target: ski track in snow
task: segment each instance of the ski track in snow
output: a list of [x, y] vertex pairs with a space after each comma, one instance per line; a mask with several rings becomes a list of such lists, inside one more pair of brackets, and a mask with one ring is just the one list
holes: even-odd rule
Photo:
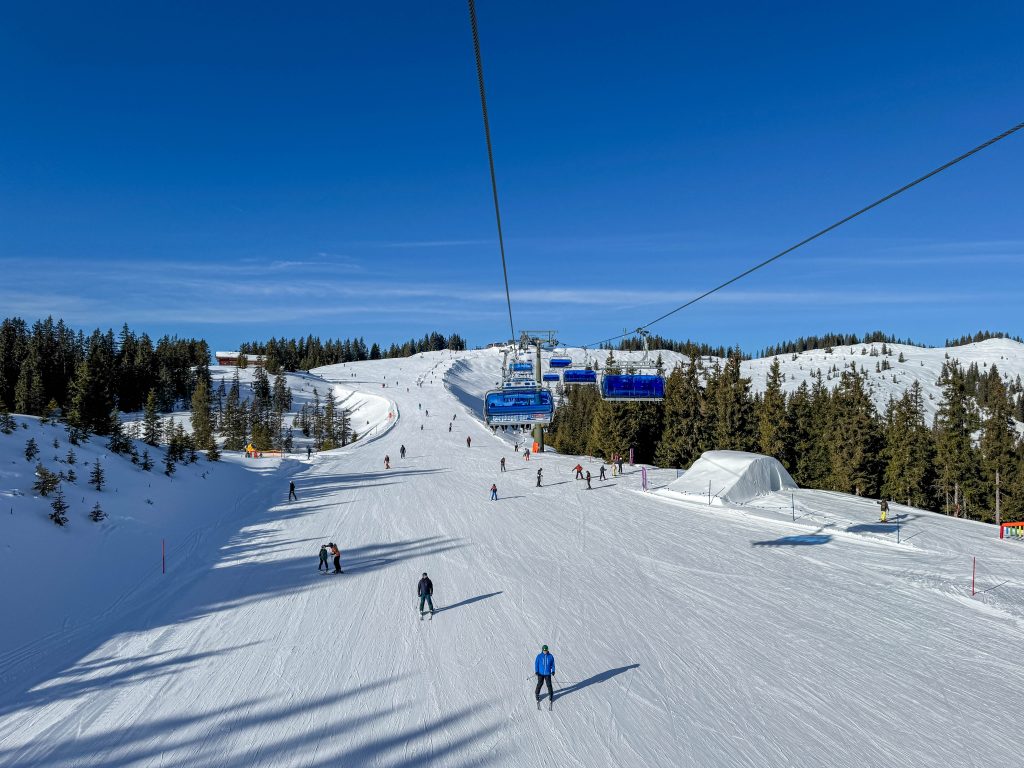
[[[570, 470], [579, 460], [597, 477], [598, 461], [548, 453], [524, 461], [505, 434], [492, 435], [471, 409], [494, 378], [500, 355], [479, 351], [327, 367], [317, 373], [398, 409], [397, 423], [373, 438], [248, 480], [232, 506], [209, 509], [210, 521], [181, 547], [167, 576], [110, 586], [92, 618], [47, 637], [32, 638], [0, 661], [0, 765], [62, 768], [181, 765], [215, 768], [278, 766], [883, 766], [887, 768], [1020, 764], [1020, 746], [1008, 722], [1023, 690], [1024, 544], [998, 541], [996, 529], [893, 504], [891, 516], [905, 516], [899, 545], [870, 500], [811, 490], [765, 496], [743, 506], [716, 506], [640, 490], [639, 467], [587, 489]], [[544, 642], [557, 658], [555, 709], [535, 709], [533, 659]], [[420, 621], [415, 586], [423, 570], [434, 580], [436, 616]], [[329, 540], [340, 544], [344, 575], [317, 573], [317, 550]], [[666, 485], [676, 471], [649, 469], [653, 487]], [[970, 564], [978, 556], [979, 595], [970, 597]], [[289, 476], [295, 479], [299, 501], [282, 503]], [[59, 597], [41, 595], [47, 610], [60, 605]], [[544, 467], [544, 488], [535, 488], [536, 467]], [[498, 484], [499, 502], [489, 501], [490, 483]]]

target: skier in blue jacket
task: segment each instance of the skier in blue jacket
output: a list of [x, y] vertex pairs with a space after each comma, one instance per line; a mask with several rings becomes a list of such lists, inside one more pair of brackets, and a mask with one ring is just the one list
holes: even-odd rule
[[555, 660], [552, 654], [548, 653], [548, 645], [543, 645], [541, 653], [536, 656], [535, 663], [535, 670], [538, 680], [535, 692], [536, 700], [539, 702], [541, 698], [541, 691], [542, 687], [546, 682], [549, 698], [549, 700], [553, 700], [553, 696], [552, 677], [555, 673]]

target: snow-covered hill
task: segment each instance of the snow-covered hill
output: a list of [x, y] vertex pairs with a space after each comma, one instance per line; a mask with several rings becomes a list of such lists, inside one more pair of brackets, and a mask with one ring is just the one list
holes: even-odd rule
[[[597, 463], [587, 458], [541, 454], [526, 462], [470, 410], [497, 373], [501, 358], [491, 350], [354, 364], [320, 373], [393, 404], [398, 419], [371, 439], [258, 474], [224, 464], [207, 477], [178, 475], [166, 482], [124, 466], [106, 524], [77, 519], [61, 530], [45, 519], [46, 502], [25, 494], [24, 430], [0, 438], [0, 466], [21, 474], [0, 479], [3, 502], [15, 508], [1, 523], [4, 630], [0, 666], [0, 765], [62, 768], [177, 765], [224, 768], [275, 766], [880, 766], [887, 768], [1018, 764], [1021, 750], [1011, 722], [1024, 682], [1018, 659], [1024, 649], [1024, 543], [999, 540], [993, 527], [893, 505], [889, 516], [901, 524], [880, 526], [873, 501], [804, 489], [757, 496], [749, 503], [713, 505], [664, 492], [677, 472], [647, 468], [653, 492], [642, 493], [640, 467], [587, 488], [570, 470], [579, 461], [597, 477]], [[557, 658], [554, 711], [536, 711], [532, 660], [544, 642]], [[420, 622], [415, 585], [424, 570], [434, 579], [436, 617]], [[343, 576], [317, 573], [317, 549], [328, 540], [341, 545]], [[176, 547], [162, 575], [156, 553], [163, 536]], [[288, 479], [296, 482], [298, 501], [286, 502]], [[971, 597], [971, 565], [977, 556], [977, 594]]]

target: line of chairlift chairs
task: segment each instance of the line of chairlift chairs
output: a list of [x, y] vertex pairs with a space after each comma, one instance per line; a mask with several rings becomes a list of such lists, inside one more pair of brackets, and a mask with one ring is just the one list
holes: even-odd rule
[[[550, 423], [554, 412], [554, 402], [550, 389], [543, 385], [560, 381], [565, 384], [600, 386], [602, 400], [619, 402], [655, 402], [664, 400], [665, 378], [659, 373], [600, 374], [588, 366], [575, 366], [570, 357], [556, 355], [549, 358], [547, 371], [543, 372], [541, 382], [536, 381], [533, 362], [513, 360], [504, 371], [501, 387], [487, 392], [484, 399], [484, 422], [493, 427], [516, 427], [527, 428], [532, 425]], [[637, 367], [640, 371], [654, 369], [647, 361], [646, 337], [644, 337], [644, 357]]]

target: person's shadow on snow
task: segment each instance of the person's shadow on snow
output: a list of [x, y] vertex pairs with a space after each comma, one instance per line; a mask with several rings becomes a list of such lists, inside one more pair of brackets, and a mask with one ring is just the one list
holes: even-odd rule
[[560, 688], [555, 691], [551, 701], [553, 701], [592, 685], [604, 682], [616, 676], [634, 669], [639, 668], [639, 663], [626, 666], [605, 671], [584, 680], [565, 687]]

